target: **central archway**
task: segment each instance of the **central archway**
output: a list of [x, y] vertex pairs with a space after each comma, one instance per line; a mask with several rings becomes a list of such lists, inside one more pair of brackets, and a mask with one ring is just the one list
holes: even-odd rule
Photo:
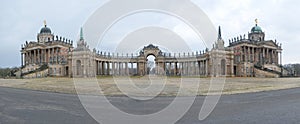
[[146, 59], [147, 59], [147, 69], [145, 70], [147, 70], [146, 74], [149, 75], [155, 75], [156, 73], [156, 57], [154, 55], [150, 54], [151, 55], [148, 55]]

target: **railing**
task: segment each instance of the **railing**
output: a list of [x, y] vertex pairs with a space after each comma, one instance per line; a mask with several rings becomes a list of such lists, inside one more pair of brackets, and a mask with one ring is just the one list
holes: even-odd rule
[[46, 64], [42, 64], [44, 65], [41, 65], [38, 69], [34, 70], [24, 73], [21, 74], [21, 76], [23, 76], [34, 73], [38, 72], [43, 71], [49, 68], [50, 67]]

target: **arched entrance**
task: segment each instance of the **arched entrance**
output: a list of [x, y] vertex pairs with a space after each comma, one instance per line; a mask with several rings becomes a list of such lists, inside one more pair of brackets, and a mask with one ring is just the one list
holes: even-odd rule
[[78, 60], [76, 62], [76, 75], [82, 75], [82, 72], [81, 74], [82, 71], [81, 66], [81, 62], [82, 61]]
[[226, 75], [226, 61], [227, 60], [223, 59], [221, 61], [221, 74], [222, 76]]
[[157, 74], [156, 73], [156, 57], [153, 55], [151, 54], [147, 56], [147, 60], [146, 71], [147, 71], [146, 74], [151, 75]]

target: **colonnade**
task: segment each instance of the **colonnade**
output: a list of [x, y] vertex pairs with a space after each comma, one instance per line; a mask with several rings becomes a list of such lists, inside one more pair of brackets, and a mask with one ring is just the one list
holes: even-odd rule
[[281, 61], [280, 63], [278, 62], [279, 58], [281, 55], [281, 51], [279, 51], [276, 49], [264, 47], [259, 48], [255, 47], [247, 46], [242, 46], [241, 49], [241, 60], [239, 61], [248, 62], [253, 62], [255, 63], [260, 62], [262, 64], [281, 64]]
[[[161, 61], [159, 60], [155, 62], [155, 74], [158, 75], [162, 75], [177, 76], [181, 75], [190, 76], [194, 76], [198, 75], [207, 76], [208, 74], [208, 61], [206, 60], [185, 61], [174, 61], [176, 60], [170, 61]], [[142, 61], [126, 61], [108, 60], [104, 61], [100, 60], [96, 60], [96, 74], [99, 75], [113, 75], [111, 76], [118, 75], [122, 76], [135, 75], [145, 75], [149, 74], [149, 71], [147, 66], [147, 62], [146, 60]]]
[[53, 48], [42, 49], [38, 49], [28, 50], [24, 52], [21, 53], [21, 62], [22, 66], [32, 64], [37, 64], [50, 63], [57, 64], [61, 61], [59, 59], [60, 53], [59, 55], [61, 48], [57, 47], [53, 47]]

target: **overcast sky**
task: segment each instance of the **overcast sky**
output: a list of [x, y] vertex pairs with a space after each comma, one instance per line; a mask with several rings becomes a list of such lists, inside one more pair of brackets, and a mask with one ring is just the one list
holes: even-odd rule
[[[75, 41], [78, 39], [80, 28], [94, 11], [105, 2], [101, 0], [19, 0], [5, 0], [0, 5], [0, 44], [0, 67], [11, 67], [20, 65], [20, 46], [27, 41], [35, 41], [37, 33], [38, 33], [43, 25], [43, 20], [47, 20], [47, 24], [55, 35], [59, 35]], [[300, 63], [300, 22], [299, 24], [300, 16], [300, 7], [300, 1], [296, 0], [212, 0], [193, 0], [209, 17], [217, 29], [220, 24], [222, 28], [223, 38], [228, 45], [228, 39], [241, 35], [247, 34], [254, 25], [254, 20], [258, 18], [260, 26], [266, 34], [266, 39], [276, 40], [283, 44], [283, 63]]]

